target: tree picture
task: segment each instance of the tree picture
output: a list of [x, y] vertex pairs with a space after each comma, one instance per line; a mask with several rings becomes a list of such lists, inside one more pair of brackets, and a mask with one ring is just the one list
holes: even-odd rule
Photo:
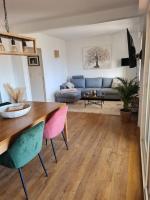
[[111, 53], [110, 52], [110, 48], [94, 47], [90, 47], [88, 48], [84, 48], [83, 51], [83, 60], [84, 68], [89, 69], [96, 69], [105, 67], [109, 67], [110, 63], [110, 57]]

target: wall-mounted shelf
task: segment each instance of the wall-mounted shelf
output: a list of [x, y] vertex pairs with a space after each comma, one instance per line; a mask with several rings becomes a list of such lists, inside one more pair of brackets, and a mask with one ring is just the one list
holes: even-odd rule
[[14, 52], [10, 51], [6, 51], [0, 52], [0, 55], [11, 55], [24, 56], [28, 56], [35, 55], [37, 54], [36, 43], [36, 39], [34, 38], [24, 36], [18, 35], [14, 33], [0, 33], [0, 37], [3, 38], [10, 40], [13, 38], [16, 41], [20, 41], [22, 44], [23, 40], [25, 42], [30, 42], [32, 43], [32, 47], [28, 48], [30, 49], [29, 52], [24, 52], [23, 49], [23, 45], [22, 47], [22, 51]]

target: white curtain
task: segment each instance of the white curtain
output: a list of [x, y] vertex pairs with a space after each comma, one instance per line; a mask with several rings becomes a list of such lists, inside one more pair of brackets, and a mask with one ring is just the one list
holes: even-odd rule
[[140, 95], [140, 117], [139, 115], [140, 134], [141, 138], [140, 139], [141, 150], [142, 166], [143, 185], [145, 200], [149, 200], [150, 198], [150, 161], [149, 157], [150, 151], [150, 12], [148, 12], [146, 17], [146, 21], [144, 35], [145, 45], [143, 45], [143, 59], [141, 69], [141, 79], [140, 88], [141, 86]]

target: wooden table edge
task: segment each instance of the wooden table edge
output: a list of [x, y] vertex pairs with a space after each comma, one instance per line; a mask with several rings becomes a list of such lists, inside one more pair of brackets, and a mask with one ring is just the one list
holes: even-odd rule
[[[6, 151], [7, 151], [9, 147], [12, 142], [19, 134], [19, 133], [23, 131], [24, 129], [23, 130], [19, 132], [14, 135], [4, 139], [4, 140], [0, 142], [0, 155]], [[41, 121], [45, 121], [47, 116], [43, 116], [39, 118], [30, 125], [31, 126], [25, 127], [27, 128], [32, 127], [41, 122]], [[67, 141], [68, 141], [68, 137], [67, 122], [67, 117], [65, 122], [64, 129], [64, 133]], [[54, 112], [58, 109], [62, 107], [66, 106], [66, 103], [57, 103], [61, 106], [59, 106], [52, 112]], [[51, 114], [50, 112], [49, 114]]]

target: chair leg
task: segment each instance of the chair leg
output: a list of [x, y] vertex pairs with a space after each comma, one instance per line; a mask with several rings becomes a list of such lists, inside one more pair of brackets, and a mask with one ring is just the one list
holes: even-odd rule
[[42, 166], [45, 173], [46, 177], [48, 177], [48, 174], [43, 162], [42, 158], [40, 154], [40, 152], [38, 155]]
[[47, 138], [46, 141], [45, 140], [46, 143], [46, 147], [48, 143], [48, 142]]
[[67, 141], [63, 131], [62, 130], [62, 135], [66, 146], [67, 150], [69, 150]]
[[57, 157], [55, 152], [55, 148], [53, 142], [53, 141], [54, 140], [50, 139], [53, 152], [55, 158], [56, 164], [57, 162]]
[[26, 198], [26, 200], [28, 200], [28, 195], [27, 190], [25, 185], [24, 178], [21, 168], [18, 168], [19, 173], [22, 184]]

